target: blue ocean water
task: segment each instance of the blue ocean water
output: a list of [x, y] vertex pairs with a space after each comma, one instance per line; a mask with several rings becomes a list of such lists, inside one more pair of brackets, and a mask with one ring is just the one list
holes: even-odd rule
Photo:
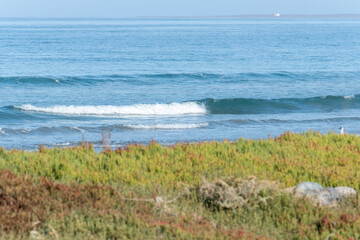
[[92, 142], [98, 147], [102, 147], [102, 133], [110, 132], [112, 146], [125, 145], [131, 143], [147, 143], [153, 139], [163, 144], [186, 142], [246, 138], [256, 139], [279, 135], [285, 131], [303, 132], [309, 129], [322, 132], [335, 131], [342, 125], [348, 133], [360, 133], [360, 19], [163, 19], [0, 19], [0, 145], [9, 148], [37, 149], [42, 143], [50, 147], [69, 146], [85, 141]]

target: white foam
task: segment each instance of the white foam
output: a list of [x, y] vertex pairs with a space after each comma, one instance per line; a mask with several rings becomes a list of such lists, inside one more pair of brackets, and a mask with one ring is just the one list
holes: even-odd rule
[[72, 144], [69, 142], [65, 142], [63, 143], [59, 143], [55, 145], [64, 146], [68, 146]]
[[31, 111], [49, 113], [55, 114], [78, 115], [179, 115], [202, 114], [206, 114], [206, 108], [203, 104], [199, 104], [195, 102], [187, 102], [185, 103], [156, 104], [140, 104], [124, 106], [114, 106], [110, 105], [96, 106], [74, 106], [76, 105], [64, 106], [38, 107], [28, 104], [14, 107], [26, 111]]
[[124, 125], [124, 127], [135, 129], [186, 129], [199, 128], [208, 126], [208, 123], [202, 123], [198, 124], [162, 124], [144, 125]]
[[355, 98], [355, 96], [353, 93], [352, 95], [346, 96], [344, 96], [344, 98], [349, 100]]
[[5, 134], [5, 131], [2, 130], [2, 128], [0, 128], [0, 134]]
[[80, 128], [81, 127], [72, 127], [72, 129], [77, 130], [83, 133], [86, 132], [85, 130]]

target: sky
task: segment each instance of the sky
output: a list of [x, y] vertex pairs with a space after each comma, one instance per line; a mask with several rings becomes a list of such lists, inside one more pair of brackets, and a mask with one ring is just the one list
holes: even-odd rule
[[360, 0], [0, 0], [0, 18], [13, 17], [85, 17], [108, 18], [136, 17], [141, 16], [203, 16], [226, 15], [261, 14], [272, 14], [276, 13], [289, 14], [360, 14]]

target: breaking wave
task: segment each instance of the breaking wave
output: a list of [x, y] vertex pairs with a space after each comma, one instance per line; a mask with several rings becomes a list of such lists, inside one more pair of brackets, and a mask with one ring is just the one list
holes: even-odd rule
[[37, 107], [29, 104], [18, 106], [14, 106], [14, 108], [26, 111], [38, 112], [55, 114], [74, 115], [181, 115], [202, 114], [206, 114], [206, 108], [203, 104], [194, 102], [185, 102], [183, 103], [155, 104], [139, 104], [124, 106], [113, 106], [109, 105], [97, 106], [73, 106], [75, 105], [66, 106]]
[[77, 106], [73, 105], [67, 106], [62, 105], [45, 107], [40, 107], [28, 104], [17, 106], [11, 106], [7, 108], [29, 112], [79, 116], [83, 115], [104, 116], [128, 116], [132, 115], [137, 116], [168, 116], [216, 114], [277, 114], [303, 112], [325, 112], [340, 111], [346, 109], [360, 109], [360, 95], [353, 94], [348, 96], [323, 96], [307, 98], [291, 98], [269, 99], [236, 98], [218, 99], [214, 99], [210, 98], [201, 100], [196, 100], [188, 102], [175, 103], [140, 104], [120, 106], [105, 105], [99, 106]]

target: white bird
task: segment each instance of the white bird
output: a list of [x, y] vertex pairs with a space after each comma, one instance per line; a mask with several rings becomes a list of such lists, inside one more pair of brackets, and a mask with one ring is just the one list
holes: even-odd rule
[[340, 134], [343, 135], [344, 135], [344, 127], [341, 126], [339, 129], [340, 129]]

